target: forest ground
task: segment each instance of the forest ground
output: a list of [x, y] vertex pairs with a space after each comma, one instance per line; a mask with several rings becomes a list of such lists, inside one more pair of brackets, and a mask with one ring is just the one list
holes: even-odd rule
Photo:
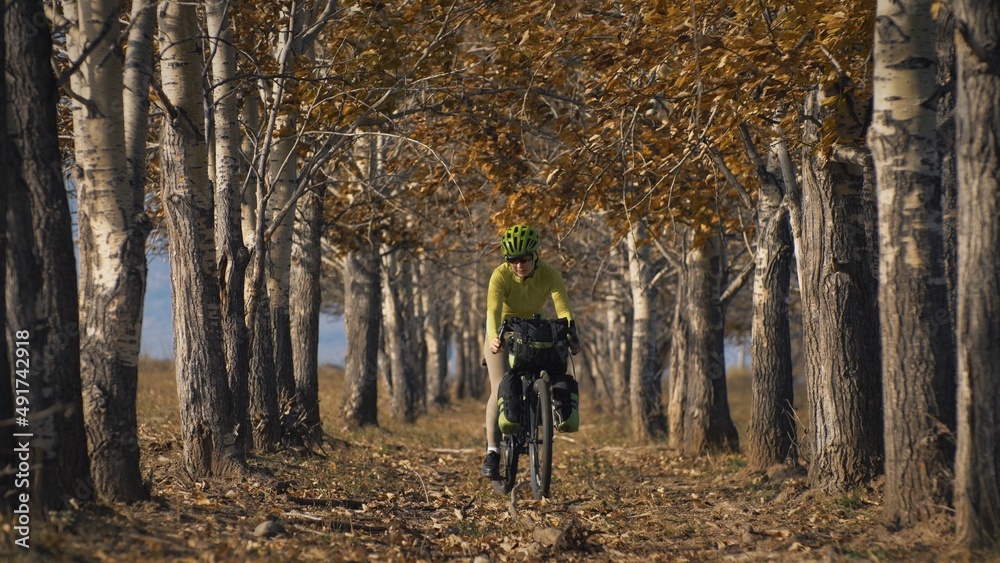
[[[9, 519], [0, 524], [0, 560], [67, 561], [475, 561], [797, 561], [981, 561], [986, 557], [953, 552], [951, 522], [894, 532], [881, 525], [879, 486], [836, 497], [807, 490], [804, 471], [776, 470], [763, 475], [748, 472], [743, 454], [686, 458], [662, 445], [631, 443], [626, 427], [583, 398], [581, 431], [556, 437], [552, 498], [535, 502], [526, 486], [515, 500], [498, 496], [478, 474], [483, 454], [482, 401], [460, 401], [436, 409], [413, 425], [397, 424], [381, 413], [380, 427], [346, 432], [337, 421], [343, 385], [341, 372], [328, 366], [321, 370], [320, 397], [327, 438], [318, 456], [286, 451], [252, 459], [253, 472], [243, 480], [192, 479], [182, 467], [180, 432], [172, 365], [148, 360], [142, 363], [138, 399], [143, 472], [152, 480], [152, 500], [128, 506], [88, 503], [78, 510], [55, 513], [48, 523], [32, 522], [31, 550], [13, 549]], [[730, 376], [732, 415], [741, 431], [746, 425], [749, 385], [745, 376]]]

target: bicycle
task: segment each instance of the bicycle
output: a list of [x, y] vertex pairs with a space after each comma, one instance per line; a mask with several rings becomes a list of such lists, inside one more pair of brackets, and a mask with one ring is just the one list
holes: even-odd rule
[[[520, 376], [522, 395], [521, 427], [517, 432], [504, 435], [501, 466], [503, 471], [499, 480], [492, 481], [494, 490], [497, 494], [504, 495], [514, 490], [519, 458], [526, 449], [528, 453], [530, 481], [533, 495], [536, 500], [549, 497], [551, 478], [553, 443], [553, 407], [551, 382], [548, 371], [532, 366], [523, 370]], [[499, 335], [504, 341], [504, 334], [511, 331], [507, 320], [504, 320], [499, 330]], [[533, 320], [541, 320], [537, 314]], [[509, 342], [504, 346], [509, 350]]]

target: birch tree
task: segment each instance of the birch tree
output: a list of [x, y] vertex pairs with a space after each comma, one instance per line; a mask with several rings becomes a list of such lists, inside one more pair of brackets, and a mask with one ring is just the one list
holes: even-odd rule
[[84, 427], [81, 391], [77, 287], [70, 210], [60, 164], [56, 109], [59, 94], [50, 61], [53, 43], [40, 0], [21, 0], [6, 3], [1, 24], [10, 48], [0, 55], [6, 62], [4, 107], [0, 109], [10, 116], [10, 146], [4, 141], [5, 199], [10, 205], [9, 218], [4, 204], [4, 235], [9, 234], [10, 245], [0, 257], [6, 263], [5, 290], [10, 292], [3, 338], [16, 353], [11, 360], [13, 370], [3, 371], [4, 411], [0, 418], [17, 422], [12, 432], [32, 437], [30, 484], [33, 507], [45, 510], [64, 510], [70, 508], [69, 499], [89, 500], [93, 493]]
[[[278, 216], [283, 208], [291, 203], [297, 179], [296, 122], [294, 103], [291, 108], [282, 108], [279, 102], [283, 96], [277, 93], [274, 97], [276, 106], [272, 111], [281, 111], [276, 124], [274, 143], [269, 153], [268, 172], [266, 176], [270, 185], [266, 217], [270, 233], [266, 249], [257, 249], [265, 253], [265, 281], [270, 311], [271, 336], [274, 358], [275, 380], [277, 384], [278, 404], [283, 440], [296, 440], [295, 427], [299, 414], [295, 399], [295, 385], [290, 325], [289, 299], [293, 213]], [[283, 32], [287, 37], [283, 40], [291, 43], [294, 30], [290, 29]], [[286, 88], [282, 81], [278, 80], [274, 88]]]
[[213, 182], [215, 193], [215, 236], [217, 241], [216, 260], [220, 282], [223, 337], [228, 383], [233, 399], [233, 410], [236, 426], [235, 436], [237, 449], [245, 452], [252, 443], [248, 383], [249, 361], [249, 336], [245, 318], [244, 284], [249, 255], [243, 241], [241, 226], [240, 207], [242, 190], [241, 141], [238, 119], [235, 49], [233, 44], [232, 13], [235, 9], [236, 0], [205, 0], [205, 19], [209, 42], [208, 46], [211, 82], [209, 97], [211, 102], [209, 142], [215, 159]]
[[[3, 318], [5, 327], [8, 326], [7, 315], [6, 281], [7, 269], [6, 261], [8, 241], [7, 226], [7, 213], [8, 203], [7, 190], [0, 190], [0, 314]], [[13, 385], [8, 375], [0, 379], [0, 420], [8, 420], [14, 417], [14, 406]], [[12, 155], [12, 146], [7, 134], [7, 112], [0, 113], [0, 165], [7, 169], [13, 169], [13, 164], [9, 159]], [[9, 352], [6, 331], [0, 337], [0, 374], [11, 374]], [[0, 22], [0, 73], [6, 77], [6, 31], [2, 22]], [[0, 467], [0, 488], [7, 491], [13, 483], [12, 465], [5, 464]], [[14, 446], [12, 432], [0, 432], [0, 447], [5, 451], [11, 451]], [[12, 510], [13, 497], [0, 501], [0, 510]], [[0, 99], [7, 100], [6, 80], [0, 80]]]
[[1000, 441], [998, 435], [1000, 404], [1000, 282], [1000, 171], [1000, 10], [1000, 4], [989, 0], [957, 0], [955, 5], [958, 80], [956, 98], [956, 164], [958, 179], [958, 315], [957, 336], [958, 358], [958, 445], [955, 486], [956, 536], [960, 543], [970, 548], [996, 548], [1000, 543]]
[[[663, 411], [660, 372], [656, 347], [656, 328], [658, 324], [655, 306], [657, 295], [650, 270], [648, 235], [645, 226], [637, 224], [627, 234], [629, 274], [632, 302], [632, 335], [630, 373], [630, 406], [632, 417], [632, 429], [635, 436], [643, 438], [662, 437], [666, 432], [666, 418]], [[672, 378], [677, 374], [671, 372]]]
[[222, 339], [220, 288], [216, 273], [212, 191], [209, 184], [204, 126], [204, 97], [201, 82], [204, 69], [202, 45], [198, 34], [197, 5], [169, 0], [161, 3], [158, 38], [161, 56], [162, 91], [166, 115], [161, 144], [162, 194], [169, 237], [176, 370], [186, 468], [194, 475], [236, 476], [242, 474], [245, 463], [243, 455], [236, 446], [232, 398], [228, 385], [225, 360], [215, 351]]
[[153, 45], [156, 26], [156, 0], [134, 0], [132, 4], [129, 22], [124, 74], [123, 109], [126, 156], [130, 182], [138, 204], [142, 204], [146, 186], [147, 140], [149, 132], [150, 98], [149, 91], [154, 66], [153, 53]]
[[450, 332], [450, 325], [447, 320], [452, 312], [446, 295], [447, 291], [443, 276], [439, 275], [438, 269], [428, 258], [420, 262], [418, 266], [422, 292], [420, 297], [425, 314], [423, 318], [423, 330], [426, 336], [426, 349], [425, 368], [427, 376], [426, 393], [429, 403], [441, 407], [449, 402], [448, 390], [445, 385], [448, 374], [448, 343]]
[[301, 416], [300, 424], [307, 439], [315, 442], [322, 434], [322, 423], [319, 410], [318, 359], [320, 309], [322, 299], [320, 283], [321, 256], [320, 246], [323, 224], [323, 204], [326, 192], [326, 183], [321, 180], [318, 186], [299, 199], [296, 209], [292, 239], [290, 283], [290, 330], [294, 363], [294, 373], [296, 400]]
[[[70, 78], [75, 152], [75, 181], [79, 193], [80, 301], [81, 332], [80, 353], [84, 408], [93, 478], [97, 493], [109, 501], [134, 501], [147, 496], [140, 475], [135, 399], [146, 270], [145, 242], [150, 226], [144, 212], [144, 186], [131, 184], [140, 162], [133, 162], [131, 172], [127, 156], [141, 153], [126, 146], [123, 106], [135, 107], [123, 101], [123, 96], [148, 96], [140, 80], [124, 88], [122, 51], [117, 48], [119, 4], [109, 0], [63, 1], [63, 12], [70, 25], [67, 35], [67, 54], [78, 66]], [[129, 55], [139, 57], [145, 48], [141, 44], [147, 24], [138, 21], [130, 38], [139, 44]], [[145, 137], [137, 126], [131, 141], [145, 146]], [[133, 115], [138, 120], [147, 117], [137, 110]]]
[[672, 330], [670, 357], [671, 395], [668, 407], [671, 446], [681, 449], [686, 453], [697, 455], [711, 450], [738, 451], [739, 438], [729, 412], [723, 351], [724, 343], [723, 276], [724, 266], [723, 243], [721, 233], [711, 231], [710, 227], [702, 227], [688, 234], [688, 248], [678, 286], [677, 309]]
[[[342, 412], [345, 424], [357, 427], [378, 424], [377, 407], [377, 363], [381, 314], [381, 286], [376, 242], [362, 237], [362, 244], [348, 253], [344, 267], [345, 298], [344, 309], [345, 328], [347, 340], [347, 353], [345, 369], [345, 391]], [[370, 230], [366, 235], [371, 236]]]
[[381, 271], [382, 293], [382, 318], [384, 346], [386, 351], [391, 411], [391, 416], [396, 420], [413, 423], [418, 415], [418, 402], [423, 390], [418, 388], [417, 366], [413, 358], [410, 339], [407, 333], [407, 323], [411, 321], [412, 316], [408, 299], [410, 281], [406, 271], [407, 263], [399, 258], [400, 249], [390, 249], [383, 245]]
[[908, 526], [929, 518], [950, 502], [955, 446], [955, 372], [951, 317], [948, 305], [948, 284], [944, 259], [940, 154], [938, 148], [936, 107], [928, 102], [938, 94], [935, 41], [937, 26], [932, 11], [933, 0], [880, 0], [877, 4], [875, 39], [874, 110], [868, 137], [877, 176], [880, 269], [879, 304], [882, 346], [882, 373], [885, 402], [885, 520], [892, 525]]
[[[338, 3], [331, 0], [317, 3], [280, 4], [277, 32], [271, 36], [275, 41], [263, 64], [276, 65], [275, 80], [259, 80], [259, 88], [266, 110], [263, 129], [253, 153], [252, 170], [257, 186], [254, 234], [250, 237], [252, 260], [248, 275], [248, 316], [255, 353], [271, 348], [272, 360], [254, 359], [253, 366], [269, 366], [273, 373], [259, 374], [270, 386], [272, 376], [277, 388], [278, 412], [261, 414], [267, 420], [278, 421], [282, 440], [297, 442], [302, 438], [300, 396], [296, 392], [289, 300], [294, 208], [311, 180], [306, 171], [320, 169], [315, 161], [300, 171], [299, 151], [303, 145], [303, 130], [312, 124], [300, 123], [300, 88], [293, 77], [302, 58], [313, 59], [313, 44], [334, 13]], [[320, 150], [315, 160], [329, 159], [329, 150]], [[270, 434], [269, 422], [259, 428], [265, 434]], [[269, 399], [256, 406], [270, 408]], [[259, 310], [263, 304], [269, 308], [266, 312]], [[269, 323], [269, 330], [258, 323]], [[252, 48], [259, 49], [266, 45], [258, 44]], [[267, 336], [271, 343], [260, 342]]]
[[757, 155], [748, 134], [745, 143], [761, 179], [757, 208], [758, 235], [756, 245], [751, 342], [751, 414], [747, 432], [749, 466], [756, 470], [765, 470], [772, 465], [787, 462], [797, 464], [797, 428], [794, 409], [793, 381], [788, 303], [791, 264], [792, 244], [787, 206], [782, 206], [784, 195], [775, 151], [771, 149], [766, 166]]
[[[609, 385], [608, 394], [615, 412], [625, 414], [631, 412], [629, 399], [630, 394], [629, 375], [633, 342], [632, 337], [633, 326], [630, 295], [626, 291], [626, 281], [622, 275], [614, 275], [611, 280], [611, 287], [609, 291], [612, 300], [605, 316], [605, 330], [607, 347], [607, 357], [606, 368], [595, 371], [606, 375], [601, 383]], [[627, 252], [622, 252], [621, 244], [615, 244], [611, 251], [612, 267], [621, 272], [628, 269], [621, 263], [623, 255], [627, 256]]]
[[270, 327], [270, 310], [267, 292], [262, 289], [265, 245], [263, 216], [266, 194], [266, 183], [261, 176], [258, 161], [269, 136], [270, 127], [265, 127], [262, 135], [258, 136], [261, 130], [260, 122], [259, 103], [255, 95], [248, 95], [244, 101], [242, 119], [245, 124], [242, 144], [243, 152], [250, 160], [246, 163], [241, 215], [244, 240], [249, 241], [253, 249], [247, 270], [244, 288], [245, 312], [249, 343], [248, 382], [248, 410], [254, 449], [263, 452], [270, 451], [280, 439], [281, 433], [277, 402], [277, 384], [275, 379], [273, 345]]
[[832, 93], [818, 89], [808, 96], [804, 108], [811, 118], [803, 123], [803, 140], [815, 149], [802, 150], [801, 194], [789, 188], [795, 202], [791, 216], [800, 284], [807, 401], [809, 405], [808, 447], [810, 483], [815, 489], [844, 492], [881, 474], [883, 434], [878, 319], [876, 247], [872, 233], [865, 227], [874, 210], [873, 186], [863, 164], [849, 164], [829, 158], [835, 152], [819, 150], [821, 138], [828, 133], [817, 125], [825, 121], [848, 120], [839, 138], [860, 140], [863, 113], [847, 112], [832, 116], [822, 108], [836, 108], [839, 102], [825, 99]]

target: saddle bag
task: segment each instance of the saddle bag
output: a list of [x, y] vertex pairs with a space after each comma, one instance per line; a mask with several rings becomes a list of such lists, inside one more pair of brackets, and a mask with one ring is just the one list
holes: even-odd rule
[[578, 432], [580, 422], [579, 407], [579, 384], [571, 374], [565, 373], [554, 377], [550, 376], [552, 395], [555, 429], [561, 432]]
[[523, 399], [522, 395], [523, 391], [520, 376], [510, 370], [506, 370], [498, 390], [498, 405], [499, 409], [498, 420], [498, 427], [503, 434], [513, 434], [519, 432]]

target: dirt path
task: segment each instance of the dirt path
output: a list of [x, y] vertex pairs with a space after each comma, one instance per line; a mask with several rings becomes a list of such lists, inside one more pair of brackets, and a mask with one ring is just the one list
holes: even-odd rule
[[[481, 457], [481, 405], [466, 402], [432, 413], [411, 427], [382, 422], [382, 428], [351, 432], [337, 431], [335, 421], [327, 420], [328, 439], [320, 455], [305, 456], [285, 451], [254, 460], [254, 473], [241, 481], [192, 480], [181, 467], [176, 417], [164, 403], [171, 386], [151, 387], [140, 401], [144, 468], [152, 477], [153, 500], [131, 506], [100, 507], [90, 503], [81, 510], [55, 514], [52, 523], [36, 528], [30, 554], [0, 550], [0, 560], [12, 554], [26, 560], [132, 561], [453, 560], [480, 561], [688, 561], [950, 560], [950, 530], [943, 526], [892, 534], [880, 524], [879, 492], [871, 490], [836, 498], [813, 495], [805, 488], [803, 472], [788, 471], [765, 475], [747, 475], [741, 455], [685, 459], [665, 447], [632, 445], [622, 442], [623, 429], [589, 411], [579, 433], [556, 437], [552, 499], [536, 501], [522, 488], [515, 501], [495, 495], [489, 484], [477, 476]], [[328, 374], [321, 388], [323, 405], [339, 405], [336, 378]]]

